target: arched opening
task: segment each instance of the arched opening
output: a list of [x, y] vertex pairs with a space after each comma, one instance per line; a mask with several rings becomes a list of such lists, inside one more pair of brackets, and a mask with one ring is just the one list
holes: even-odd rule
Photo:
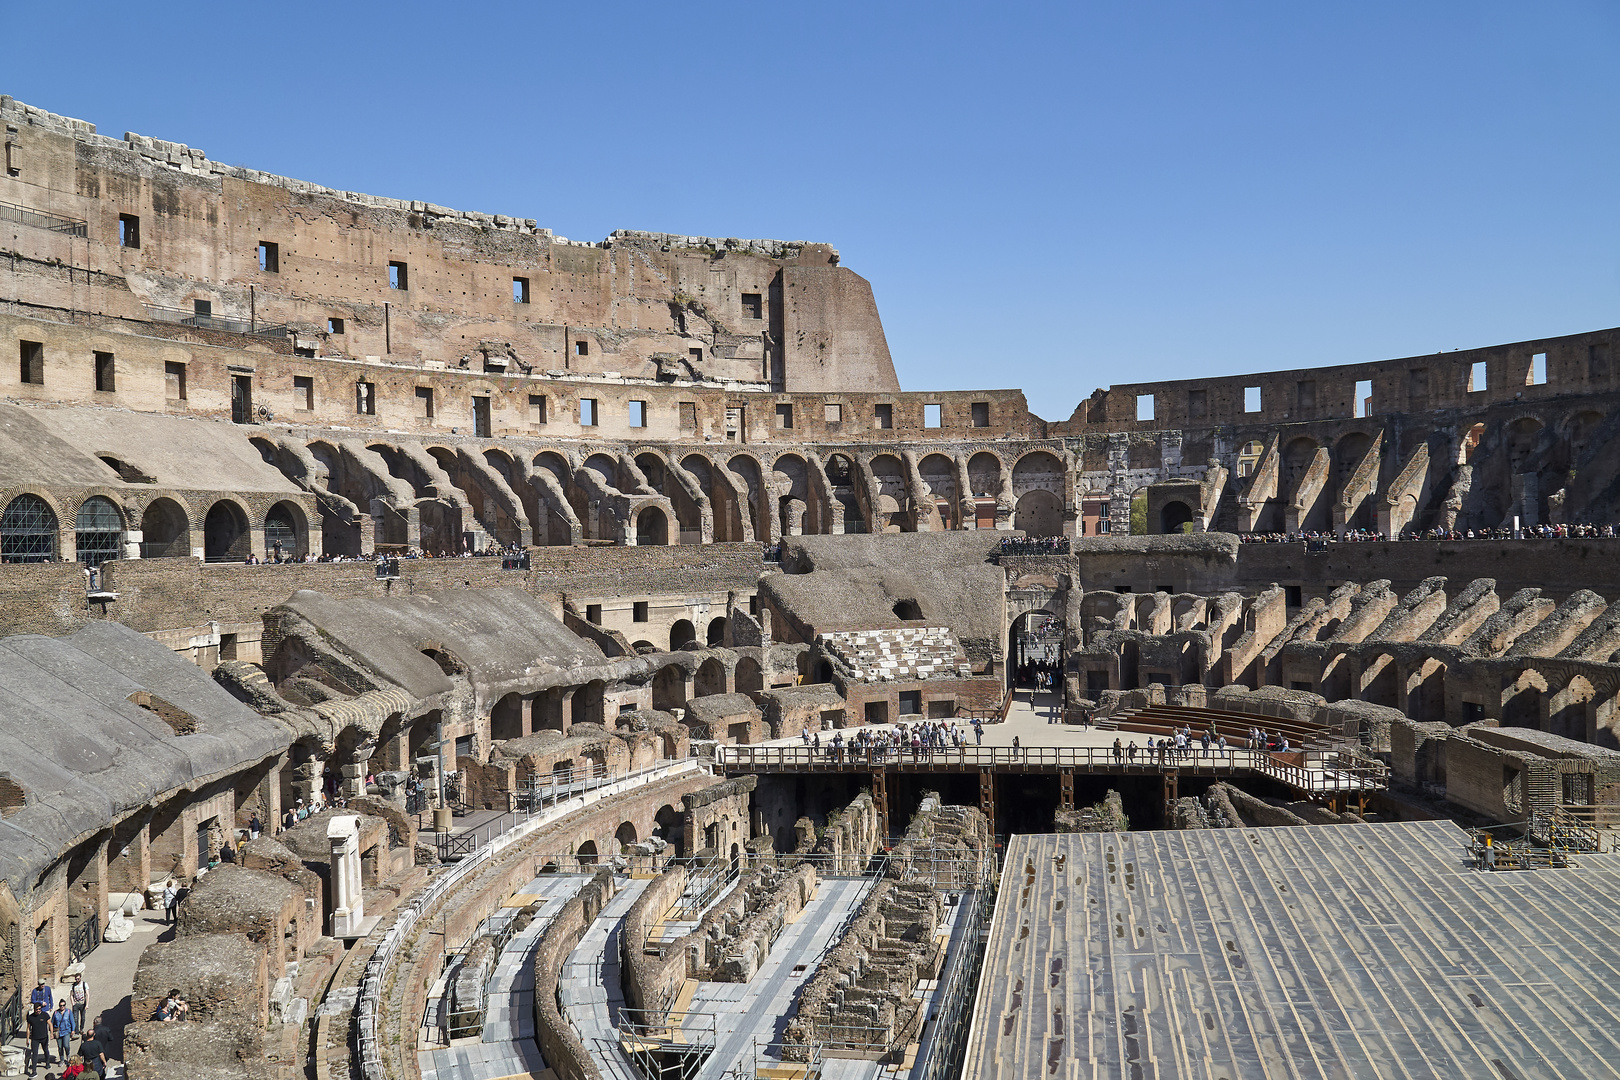
[[57, 558], [58, 522], [54, 511], [44, 499], [31, 493], [25, 493], [14, 498], [0, 515], [0, 563], [27, 563], [53, 561]]
[[1592, 684], [1582, 676], [1575, 676], [1566, 687], [1553, 696], [1549, 704], [1549, 729], [1552, 733], [1575, 741], [1590, 742], [1596, 731], [1594, 698], [1596, 694]]
[[631, 643], [632, 649], [639, 655], [643, 655], [660, 651], [654, 643], [646, 640], [637, 640]]
[[674, 857], [679, 858], [685, 855], [685, 838], [683, 824], [683, 815], [670, 804], [664, 804], [655, 815], [655, 829], [671, 848]]
[[654, 676], [652, 691], [654, 709], [667, 710], [684, 707], [686, 703], [686, 682], [684, 670], [677, 664], [668, 664], [658, 670]]
[[523, 697], [515, 692], [504, 695], [492, 708], [490, 719], [490, 734], [493, 741], [499, 742], [523, 737]]
[[186, 511], [172, 499], [160, 498], [147, 505], [142, 516], [142, 541], [140, 550], [142, 558], [178, 558], [191, 556], [190, 545], [189, 523]]
[[729, 866], [729, 876], [734, 878], [741, 874], [742, 862], [740, 845], [734, 842], [730, 845]]
[[1459, 452], [1459, 464], [1472, 464], [1477, 453], [1485, 433], [1486, 427], [1484, 423], [1476, 423], [1470, 427], [1462, 439]]
[[726, 693], [726, 678], [724, 664], [717, 658], [710, 658], [700, 666], [695, 678], [694, 695], [700, 697]]
[[235, 561], [245, 560], [251, 552], [249, 526], [246, 514], [241, 507], [228, 500], [220, 500], [211, 506], [205, 518], [204, 527], [204, 539], [205, 559], [210, 562]]
[[717, 617], [709, 623], [706, 633], [706, 644], [711, 647], [717, 647], [723, 644], [727, 620], [723, 617]]
[[918, 464], [919, 477], [930, 491], [931, 508], [919, 508], [919, 517], [928, 509], [933, 509], [935, 519], [931, 523], [933, 527], [944, 530], [958, 529], [961, 525], [959, 512], [960, 502], [957, 488], [955, 463], [946, 456], [939, 454], [926, 455]]
[[738, 660], [734, 675], [735, 692], [748, 695], [757, 701], [764, 691], [763, 671], [759, 662], [751, 657], [744, 657]]
[[777, 504], [781, 536], [789, 536], [821, 533], [826, 531], [821, 510], [821, 501], [812, 495], [809, 468], [804, 459], [795, 454], [782, 454], [773, 462], [770, 480]]
[[605, 683], [601, 680], [592, 680], [576, 692], [574, 699], [574, 723], [604, 724], [604, 711]]
[[1047, 611], [1027, 612], [1013, 619], [1010, 625], [1006, 666], [1009, 688], [1059, 687], [1063, 662], [1063, 621]]
[[745, 514], [751, 525], [754, 540], [763, 543], [771, 543], [778, 538], [770, 536], [769, 510], [766, 503], [767, 498], [759, 465], [750, 455], [739, 453], [732, 456], [726, 463], [728, 470], [741, 481], [746, 492], [746, 507]]
[[870, 462], [870, 469], [877, 486], [877, 505], [875, 514], [879, 531], [886, 532], [916, 531], [915, 521], [911, 509], [904, 469], [900, 459], [891, 454], [879, 454]]
[[669, 534], [668, 519], [662, 510], [655, 506], [646, 506], [636, 517], [636, 546], [667, 546], [669, 542]]
[[924, 616], [917, 601], [913, 599], [902, 599], [895, 602], [893, 609], [895, 616], [904, 621], [922, 621]]
[[93, 496], [82, 504], [75, 519], [76, 560], [90, 566], [98, 566], [107, 561], [118, 559], [121, 555], [123, 516], [116, 504], [103, 496]]
[[615, 838], [618, 843], [621, 854], [629, 854], [630, 848], [638, 842], [637, 829], [633, 823], [627, 820], [620, 823], [615, 833]]
[[992, 453], [981, 451], [969, 458], [967, 470], [970, 494], [974, 505], [974, 527], [978, 529], [992, 529], [996, 527], [997, 506], [1002, 487], [1002, 462]]
[[282, 501], [273, 505], [266, 515], [264, 527], [265, 552], [267, 557], [273, 561], [284, 561], [302, 558], [308, 552], [306, 523], [302, 509], [292, 502]]
[[1062, 523], [1062, 503], [1055, 494], [1042, 488], [1026, 492], [1017, 500], [1013, 527], [1031, 537], [1060, 536]]
[[843, 533], [848, 534], [866, 533], [867, 529], [856, 484], [858, 475], [850, 459], [844, 455], [834, 454], [827, 459], [825, 469], [832, 497], [842, 509]]
[[1192, 510], [1182, 501], [1172, 501], [1162, 506], [1161, 513], [1160, 532], [1166, 534], [1173, 534], [1190, 532], [1194, 517]]
[[1253, 475], [1264, 452], [1264, 447], [1262, 443], [1256, 440], [1251, 440], [1243, 445], [1239, 450], [1237, 457], [1237, 478], [1247, 478]]
[[582, 866], [596, 865], [598, 853], [594, 840], [587, 840], [579, 846], [576, 852], [576, 858]]
[[671, 626], [670, 635], [670, 651], [676, 651], [697, 638], [693, 623], [688, 620], [682, 619], [677, 621]]

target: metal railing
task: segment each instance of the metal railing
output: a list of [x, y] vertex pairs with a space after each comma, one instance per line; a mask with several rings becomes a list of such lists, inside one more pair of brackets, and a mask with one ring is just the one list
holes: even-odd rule
[[909, 747], [886, 750], [856, 747], [750, 746], [715, 746], [715, 767], [735, 771], [797, 771], [862, 772], [891, 768], [899, 771], [956, 772], [977, 769], [1078, 771], [1116, 773], [1152, 773], [1170, 770], [1194, 774], [1221, 775], [1243, 772], [1261, 773], [1307, 792], [1387, 788], [1387, 766], [1344, 749], [1274, 753], [1257, 750], [1189, 748], [1182, 750], [1139, 747], [1133, 757], [1126, 748], [1029, 746], [1021, 747], [969, 745], [913, 751]]
[[70, 930], [69, 949], [70, 961], [81, 961], [101, 943], [100, 915], [93, 913]]
[[23, 992], [19, 990], [0, 1003], [0, 1045], [10, 1042], [12, 1039], [21, 1037], [23, 1030]]
[[648, 1080], [692, 1080], [715, 1049], [717, 1038], [716, 1017], [711, 1013], [632, 1009], [627, 1007], [619, 1010], [618, 1045], [637, 1072]]
[[[387, 1074], [382, 1058], [377, 1027], [388, 969], [425, 912], [496, 854], [540, 826], [536, 814], [491, 840], [475, 852], [435, 878], [424, 890], [405, 905], [384, 932], [365, 967], [355, 1005], [355, 1013], [361, 1074], [367, 1080], [386, 1080]], [[610, 781], [615, 784], [640, 780], [642, 784], [649, 783], [659, 774], [690, 770], [693, 766], [692, 759], [682, 759], [620, 774]], [[584, 800], [597, 789], [579, 792], [578, 799]], [[558, 809], [555, 803], [547, 809]]]
[[945, 1080], [958, 1074], [972, 1017], [974, 999], [982, 967], [994, 905], [994, 893], [988, 886], [962, 893], [961, 902], [964, 909], [957, 917], [969, 921], [964, 929], [961, 948], [949, 960], [939, 979], [939, 995], [932, 1004], [932, 1023], [936, 1026], [926, 1043], [925, 1056], [916, 1080]]
[[7, 221], [77, 237], [87, 237], [87, 222], [83, 220], [34, 209], [11, 203], [0, 203], [0, 221]]
[[250, 336], [276, 337], [284, 335], [289, 329], [287, 324], [264, 325], [252, 320], [246, 320], [211, 314], [202, 314], [184, 309], [150, 305], [144, 305], [151, 321], [160, 322]]

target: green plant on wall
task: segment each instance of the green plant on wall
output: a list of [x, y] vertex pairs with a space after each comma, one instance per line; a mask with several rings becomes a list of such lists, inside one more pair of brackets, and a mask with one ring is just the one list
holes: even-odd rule
[[1147, 531], [1147, 495], [1145, 489], [1141, 489], [1132, 496], [1130, 514], [1130, 535], [1145, 535]]

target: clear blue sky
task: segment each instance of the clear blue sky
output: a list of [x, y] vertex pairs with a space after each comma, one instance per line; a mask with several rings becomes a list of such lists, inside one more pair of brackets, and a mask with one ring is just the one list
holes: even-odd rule
[[1093, 388], [1119, 382], [1355, 362], [1619, 325], [1620, 4], [1593, 2], [1282, 2], [991, 4], [304, 4], [29, 4], [8, 0], [0, 93], [91, 121], [112, 136], [129, 130], [199, 146], [215, 158], [348, 189], [533, 218], [568, 238], [600, 240], [615, 228], [828, 241], [874, 286], [902, 384], [909, 389], [1023, 387], [1039, 415], [1063, 419]]

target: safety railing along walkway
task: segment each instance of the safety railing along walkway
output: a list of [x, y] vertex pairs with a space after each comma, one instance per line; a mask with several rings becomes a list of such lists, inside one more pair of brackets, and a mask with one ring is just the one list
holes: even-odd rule
[[608, 781], [580, 792], [572, 798], [535, 809], [527, 818], [500, 834], [435, 878], [424, 890], [406, 904], [391, 924], [380, 932], [380, 940], [367, 963], [356, 1000], [355, 1011], [361, 1074], [366, 1080], [387, 1080], [387, 1071], [382, 1060], [377, 1025], [388, 968], [424, 914], [477, 869], [517, 841], [576, 810], [607, 797], [661, 780], [687, 773], [706, 772], [702, 763], [695, 758], [663, 762], [647, 768], [609, 775]]
[[1246, 772], [1266, 775], [1303, 791], [1320, 792], [1379, 789], [1387, 787], [1387, 766], [1346, 749], [1317, 750], [1277, 753], [1257, 750], [1189, 748], [1181, 751], [1139, 747], [1134, 755], [1111, 747], [975, 746], [880, 752], [846, 746], [842, 749], [789, 746], [716, 746], [715, 767], [731, 772], [867, 772], [890, 769], [904, 772], [1021, 771], [1076, 771], [1118, 774], [1175, 772], [1196, 775], [1227, 775]]

